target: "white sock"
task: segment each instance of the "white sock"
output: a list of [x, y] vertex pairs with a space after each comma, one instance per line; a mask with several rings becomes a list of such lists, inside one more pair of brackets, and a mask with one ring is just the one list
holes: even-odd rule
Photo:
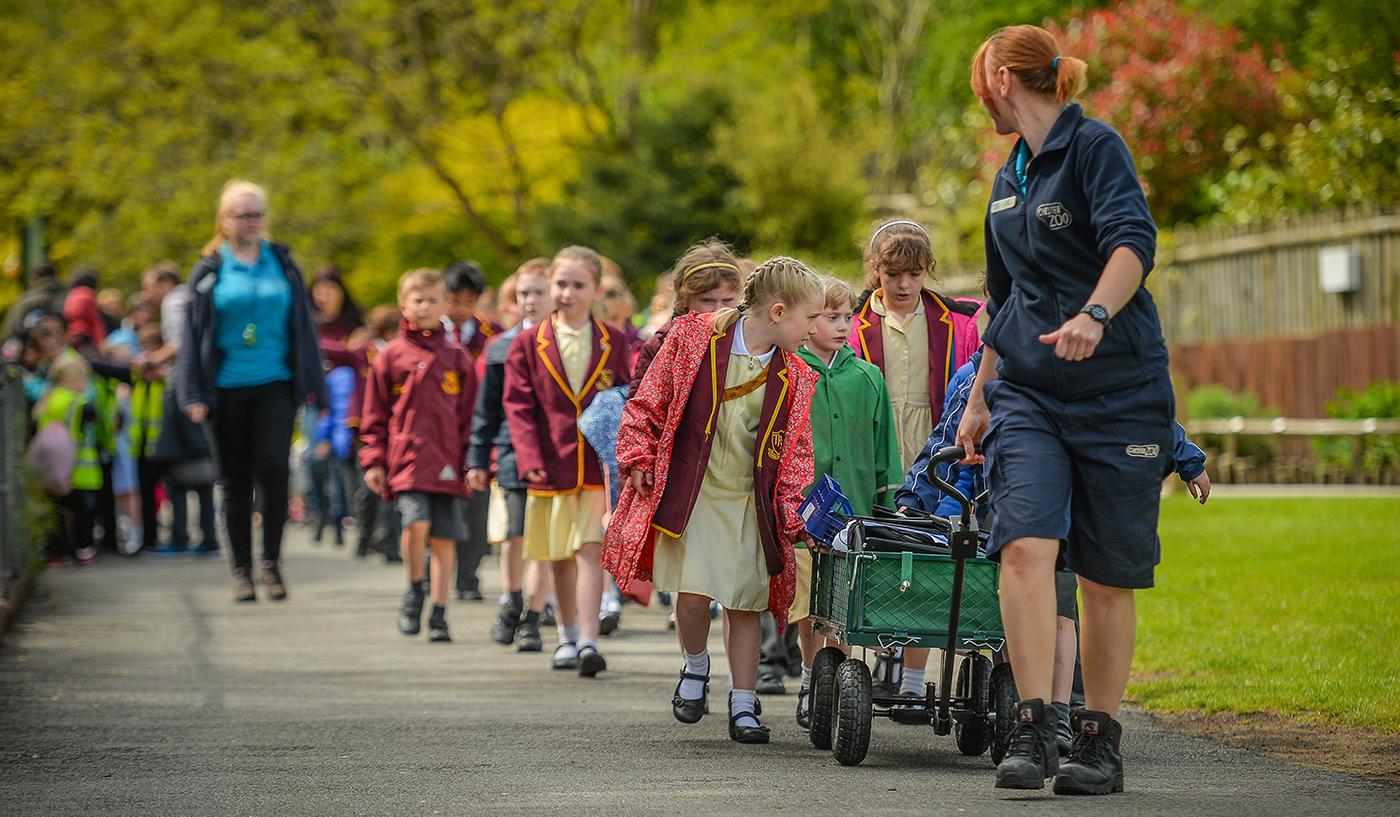
[[756, 695], [754, 690], [744, 690], [734, 689], [731, 694], [732, 715], [739, 715], [746, 712], [747, 716], [735, 722], [737, 726], [760, 726], [758, 719], [753, 715]]
[[922, 697], [925, 693], [925, 678], [926, 670], [918, 670], [906, 668], [903, 674], [903, 679], [901, 685], [901, 693], [913, 693]]
[[801, 689], [808, 689], [811, 687], [812, 667], [808, 666], [803, 666], [801, 672]]
[[575, 625], [566, 626], [561, 623], [556, 624], [560, 642], [573, 644], [577, 643], [579, 635], [579, 627], [576, 621]]
[[597, 646], [596, 640], [588, 639], [581, 639], [577, 641], [577, 649], [581, 652], [586, 647], [591, 647], [596, 650]]
[[[694, 675], [709, 676], [710, 664], [708, 650], [704, 650], [699, 654], [684, 653], [684, 659], [685, 671]], [[697, 700], [704, 696], [704, 682], [690, 679], [683, 679], [680, 683], [679, 693], [680, 697], [686, 700]]]

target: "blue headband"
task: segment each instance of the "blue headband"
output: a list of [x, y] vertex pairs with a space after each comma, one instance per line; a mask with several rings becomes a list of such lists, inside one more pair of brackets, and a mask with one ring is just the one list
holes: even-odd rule
[[1053, 59], [1052, 64], [1052, 69], [1057, 71], [1059, 62], [1061, 58], [1058, 56]]

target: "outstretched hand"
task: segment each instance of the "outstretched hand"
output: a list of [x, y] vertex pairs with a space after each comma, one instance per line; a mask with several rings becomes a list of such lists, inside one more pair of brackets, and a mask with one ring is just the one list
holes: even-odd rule
[[1102, 339], [1104, 331], [1103, 325], [1086, 314], [1076, 314], [1055, 331], [1038, 337], [1041, 343], [1054, 345], [1056, 356], [1062, 359], [1080, 361], [1091, 357]]

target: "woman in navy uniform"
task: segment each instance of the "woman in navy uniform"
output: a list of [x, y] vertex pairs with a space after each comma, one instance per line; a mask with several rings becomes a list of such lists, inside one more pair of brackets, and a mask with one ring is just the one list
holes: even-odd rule
[[[1001, 602], [1007, 642], [1021, 700], [1010, 746], [997, 771], [997, 787], [1040, 789], [1051, 776], [1056, 794], [1101, 794], [1122, 790], [1121, 727], [1115, 719], [1126, 686], [1135, 642], [1135, 589], [1151, 587], [1160, 552], [1157, 525], [1161, 481], [1171, 467], [1174, 404], [1168, 372], [1168, 356], [1154, 303], [1144, 284], [1154, 258], [1156, 230], [1129, 151], [1119, 134], [1070, 101], [1084, 86], [1085, 63], [1062, 55], [1054, 36], [1035, 25], [1002, 29], [983, 44], [972, 64], [972, 86], [1001, 134], [1020, 136], [996, 178], [985, 222], [990, 324], [984, 338], [986, 348], [957, 437], [972, 463], [987, 460], [995, 519], [989, 548], [1001, 562]], [[1083, 601], [1081, 648], [1086, 707], [1070, 715], [1075, 743], [1062, 764], [1054, 740], [1058, 714], [1050, 705], [1056, 634], [1055, 570], [1062, 563], [1077, 574]]]

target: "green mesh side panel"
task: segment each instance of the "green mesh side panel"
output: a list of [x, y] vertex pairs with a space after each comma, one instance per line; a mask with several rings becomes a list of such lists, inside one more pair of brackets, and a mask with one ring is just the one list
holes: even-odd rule
[[[893, 634], [928, 637], [946, 636], [956, 561], [944, 556], [914, 555], [910, 586], [903, 589], [900, 554], [829, 552], [818, 553], [814, 569], [814, 615], [840, 625], [850, 633]], [[1001, 638], [1002, 628], [997, 590], [999, 565], [984, 559], [966, 560], [959, 624], [959, 638]]]

